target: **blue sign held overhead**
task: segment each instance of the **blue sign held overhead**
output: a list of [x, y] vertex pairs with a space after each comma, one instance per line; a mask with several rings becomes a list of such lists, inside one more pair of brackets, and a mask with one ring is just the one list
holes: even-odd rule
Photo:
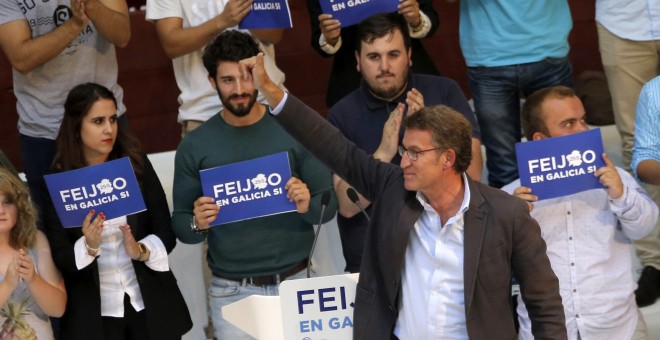
[[570, 135], [520, 143], [516, 144], [518, 168], [521, 185], [532, 189], [532, 193], [538, 196], [539, 200], [563, 196], [592, 189], [603, 188], [595, 174], [598, 168], [605, 166], [602, 156], [603, 152], [603, 144], [600, 129], [594, 129], [589, 131]]
[[289, 201], [286, 194], [285, 184], [291, 177], [290, 165], [287, 152], [282, 152], [275, 154], [250, 160], [199, 171], [204, 196], [213, 197], [217, 205], [221, 207], [217, 219], [210, 224], [212, 226], [265, 216], [295, 211], [296, 207], [295, 203]]
[[147, 210], [131, 164], [128, 157], [118, 159], [79, 169], [44, 176], [52, 200], [63, 227], [80, 227], [87, 213], [93, 209], [97, 212], [103, 212], [107, 219], [111, 219]]
[[291, 28], [292, 24], [289, 6], [286, 0], [254, 0], [251, 9], [239, 24], [239, 29], [261, 29], [284, 28]]
[[323, 14], [331, 14], [333, 18], [339, 20], [341, 27], [348, 27], [359, 23], [363, 20], [370, 16], [381, 13], [389, 13], [398, 11], [399, 0], [318, 0], [322, 8]]

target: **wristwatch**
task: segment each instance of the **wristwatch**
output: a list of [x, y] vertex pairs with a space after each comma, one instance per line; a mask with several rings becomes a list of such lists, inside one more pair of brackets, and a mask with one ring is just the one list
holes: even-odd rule
[[210, 229], [200, 229], [196, 224], [196, 218], [197, 217], [193, 216], [190, 225], [190, 227], [192, 231], [198, 234], [203, 234], [208, 233]]
[[139, 250], [139, 255], [137, 260], [140, 261], [143, 256], [144, 255], [148, 252], [148, 248], [143, 243], [139, 242], [138, 244], [137, 242], [138, 252]]

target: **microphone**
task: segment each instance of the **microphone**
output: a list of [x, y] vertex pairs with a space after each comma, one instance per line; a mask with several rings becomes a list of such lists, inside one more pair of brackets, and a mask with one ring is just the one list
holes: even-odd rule
[[326, 191], [322, 194], [321, 201], [321, 210], [320, 217], [317, 229], [315, 235], [310, 253], [308, 258], [307, 271], [307, 278], [310, 278], [311, 268], [311, 261], [320, 232], [322, 225], [323, 217], [325, 210], [329, 204], [331, 197], [330, 191]]
[[362, 213], [367, 219], [370, 224], [371, 221], [369, 216], [366, 212], [364, 206], [360, 203], [358, 194], [354, 188], [350, 187], [349, 187], [346, 192], [348, 197], [352, 202], [358, 206]]

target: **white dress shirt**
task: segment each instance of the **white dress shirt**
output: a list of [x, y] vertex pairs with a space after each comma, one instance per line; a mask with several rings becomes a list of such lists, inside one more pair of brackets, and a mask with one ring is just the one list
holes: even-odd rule
[[660, 0], [596, 0], [596, 20], [606, 28], [613, 34], [621, 38], [636, 41], [645, 41], [660, 40]]
[[[624, 194], [616, 200], [610, 199], [605, 189], [594, 189], [567, 196], [537, 201], [531, 214], [539, 223], [543, 238], [547, 244], [547, 253], [553, 269], [559, 280], [561, 297], [563, 302], [569, 339], [630, 339], [637, 325], [638, 311], [634, 296], [635, 284], [632, 268], [632, 240], [640, 239], [652, 231], [658, 216], [658, 208], [628, 172], [618, 168], [624, 187]], [[519, 296], [518, 312], [520, 321], [520, 339], [532, 339], [531, 324], [524, 304]], [[501, 189], [511, 194], [521, 184], [517, 180]]]
[[402, 273], [402, 287], [398, 318], [393, 332], [400, 340], [433, 339], [468, 339], [465, 316], [463, 263], [464, 259], [464, 215], [468, 208], [470, 200], [470, 192], [466, 176], [462, 174], [465, 189], [462, 204], [456, 215], [449, 218], [443, 227], [441, 223], [441, 217], [428, 203], [425, 197], [418, 191], [417, 198], [423, 206], [424, 210], [411, 231], [410, 240], [405, 256], [405, 263]]
[[[118, 227], [127, 222], [126, 216], [104, 221], [100, 248], [97, 254], [101, 300], [101, 316], [124, 317], [124, 294], [129, 294], [131, 304], [136, 311], [144, 310], [144, 304], [133, 266], [131, 260], [125, 251], [122, 232]], [[144, 263], [151, 269], [157, 271], [169, 271], [167, 252], [160, 238], [154, 235], [149, 235], [140, 241], [149, 249], [150, 254], [149, 259]], [[83, 269], [94, 261], [95, 256], [89, 255], [84, 242], [85, 236], [81, 236], [74, 245], [76, 264], [78, 269]]]

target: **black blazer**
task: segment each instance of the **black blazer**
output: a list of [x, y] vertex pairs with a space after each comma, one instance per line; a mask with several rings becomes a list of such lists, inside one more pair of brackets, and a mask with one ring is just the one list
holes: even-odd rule
[[[538, 224], [530, 217], [526, 202], [499, 190], [468, 179], [471, 197], [469, 208], [464, 217], [464, 263], [465, 309], [468, 335], [472, 339], [516, 339], [510, 283], [512, 275], [520, 282], [522, 296], [529, 311], [536, 339], [567, 339], [558, 280], [551, 268]], [[401, 273], [411, 230], [424, 209], [415, 197], [416, 193], [405, 190], [402, 169], [395, 165], [375, 160], [342, 136], [340, 132], [296, 98], [290, 95], [277, 119], [287, 130], [316, 156], [372, 202], [371, 224], [368, 228], [360, 276], [356, 294], [354, 316], [354, 339], [389, 339], [397, 319], [401, 285]]]
[[[75, 266], [74, 243], [83, 235], [82, 227], [70, 228], [63, 228], [55, 210], [51, 199], [44, 184], [43, 189], [47, 204], [43, 214], [48, 238], [55, 263], [63, 275], [68, 296], [66, 310], [61, 320], [60, 338], [69, 340], [81, 339], [103, 339], [103, 334], [98, 266], [96, 260], [88, 266], [80, 270]], [[132, 261], [145, 306], [145, 313], [148, 330], [151, 339], [179, 339], [193, 326], [188, 309], [177, 285], [176, 279], [171, 271], [163, 272], [153, 271], [142, 262]], [[160, 238], [169, 254], [175, 246], [176, 239], [171, 229], [169, 209], [162, 186], [150, 162], [145, 155], [144, 160], [144, 172], [141, 178], [141, 190], [147, 210], [127, 217], [127, 221], [137, 241], [150, 234], [153, 234]]]

